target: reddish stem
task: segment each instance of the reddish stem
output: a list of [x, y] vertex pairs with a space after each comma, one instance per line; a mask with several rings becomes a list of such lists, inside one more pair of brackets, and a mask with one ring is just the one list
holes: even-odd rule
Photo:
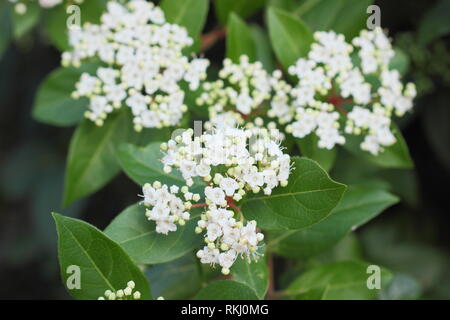
[[233, 198], [231, 197], [226, 197], [227, 203], [228, 206], [234, 209], [239, 212], [241, 211], [240, 207], [237, 206], [234, 202]]
[[343, 106], [344, 103], [350, 103], [354, 101], [351, 99], [345, 99], [340, 96], [336, 95], [330, 95], [332, 96], [328, 97], [328, 101], [329, 103], [334, 105], [337, 110], [341, 113], [345, 115], [348, 113]]
[[226, 29], [222, 27], [218, 27], [213, 30], [203, 35], [201, 41], [201, 52], [205, 52], [206, 51], [211, 47], [218, 41], [222, 39], [226, 36]]
[[207, 204], [205, 203], [202, 203], [198, 204], [193, 204], [191, 207], [191, 209], [203, 207], [207, 207]]

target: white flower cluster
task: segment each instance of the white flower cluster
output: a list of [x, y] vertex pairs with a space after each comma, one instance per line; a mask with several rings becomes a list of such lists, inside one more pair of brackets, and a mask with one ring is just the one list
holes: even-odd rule
[[[174, 167], [180, 171], [188, 186], [193, 185], [193, 179], [199, 177], [206, 183], [204, 190], [205, 202], [202, 206], [206, 207], [206, 211], [201, 216], [196, 229], [197, 234], [205, 231], [205, 241], [207, 245], [196, 253], [202, 263], [222, 266], [222, 274], [228, 274], [232, 265], [238, 256], [250, 260], [258, 258], [258, 244], [264, 237], [262, 233], [257, 232], [255, 220], [245, 223], [237, 203], [249, 192], [257, 193], [263, 190], [264, 194], [270, 195], [275, 187], [287, 185], [291, 167], [289, 154], [284, 154], [280, 145], [281, 133], [275, 128], [270, 129], [262, 128], [262, 119], [257, 119], [256, 125], [250, 125], [245, 130], [231, 127], [217, 129], [193, 138], [193, 130], [189, 129], [167, 143], [162, 144], [161, 149], [166, 153], [162, 160], [165, 172], [170, 172]], [[192, 207], [188, 204], [186, 208]]]
[[101, 17], [101, 25], [86, 24], [81, 28], [72, 28], [69, 33], [70, 43], [74, 51], [63, 53], [63, 65], [79, 66], [82, 60], [97, 58], [108, 67], [98, 68], [96, 75], [84, 73], [77, 85], [73, 97], [88, 97], [90, 101], [89, 109], [84, 116], [101, 126], [107, 115], [123, 105], [130, 107], [134, 118], [134, 127], [138, 132], [143, 128], [158, 128], [177, 125], [188, 107], [184, 104], [184, 93], [180, 86], [183, 82], [189, 85], [190, 90], [196, 90], [205, 77], [209, 61], [205, 59], [197, 58], [190, 60], [182, 54], [182, 50], [192, 44], [193, 40], [188, 35], [186, 29], [177, 25], [167, 23], [162, 10], [151, 3], [143, 0], [133, 0], [124, 5], [112, 0], [107, 3], [107, 10]]
[[[337, 144], [345, 144], [344, 133], [357, 135], [366, 134], [360, 148], [376, 155], [385, 147], [394, 144], [396, 140], [391, 129], [391, 117], [394, 110], [397, 116], [401, 116], [412, 108], [412, 101], [416, 94], [415, 88], [412, 82], [403, 87], [398, 71], [389, 69], [389, 64], [394, 54], [391, 44], [380, 27], [372, 31], [365, 30], [353, 40], [352, 45], [346, 42], [343, 35], [332, 32], [315, 32], [314, 37], [316, 42], [312, 44], [308, 57], [300, 59], [287, 71], [298, 78], [298, 82], [294, 88], [282, 80], [280, 72], [273, 72], [277, 82], [274, 86], [276, 93], [273, 97], [268, 115], [277, 119], [282, 124], [287, 124], [286, 131], [292, 133], [294, 137], [302, 138], [313, 133], [318, 136], [318, 147], [331, 149]], [[378, 88], [369, 83], [367, 75], [374, 74], [380, 78], [380, 84]], [[352, 62], [352, 52], [359, 49], [360, 66]], [[347, 111], [343, 104], [349, 104], [352, 108]], [[345, 123], [345, 129], [341, 128], [341, 123]]]
[[[16, 13], [20, 15], [22, 15], [26, 13], [28, 9], [27, 4], [31, 1], [15, 0], [9, 0], [9, 2], [15, 4], [14, 8]], [[46, 8], [51, 8], [63, 2], [63, 0], [30, 0], [33, 1], [37, 1], [41, 7]], [[85, 0], [75, 0], [74, 2], [77, 4], [81, 4]]]
[[118, 290], [114, 292], [110, 290], [106, 290], [104, 294], [104, 296], [100, 296], [97, 300], [139, 300], [141, 297], [141, 293], [138, 291], [132, 292], [135, 288], [135, 282], [133, 281], [129, 281], [126, 288]]
[[264, 69], [261, 62], [250, 63], [248, 56], [244, 55], [240, 57], [239, 64], [235, 64], [228, 58], [224, 60], [223, 67], [219, 73], [219, 80], [212, 82], [205, 82], [202, 87], [203, 91], [199, 98], [196, 101], [197, 105], [208, 107], [211, 126], [232, 127], [243, 124], [245, 119], [254, 111], [261, 107], [263, 103], [268, 102], [272, 95], [272, 78]]
[[[170, 186], [162, 185], [159, 181], [155, 181], [152, 185], [146, 183], [143, 187], [143, 196], [144, 200], [142, 202], [145, 206], [153, 208], [146, 210], [147, 219], [156, 222], [156, 232], [167, 235], [170, 232], [177, 231], [177, 224], [184, 227], [186, 221], [190, 219], [190, 215], [188, 211], [192, 205], [191, 201], [200, 201], [200, 195], [191, 193], [186, 185], [181, 188], [175, 185]], [[183, 195], [184, 201], [177, 194], [181, 192]]]

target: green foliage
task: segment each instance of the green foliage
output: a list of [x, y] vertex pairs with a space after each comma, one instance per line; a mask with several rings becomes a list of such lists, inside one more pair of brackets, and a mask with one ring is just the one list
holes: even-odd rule
[[[371, 275], [367, 273], [367, 268], [369, 264], [361, 262], [351, 261], [326, 264], [307, 271], [293, 282], [288, 288], [285, 293], [294, 299], [305, 300], [315, 299], [326, 300], [348, 300], [375, 299], [379, 293], [379, 290], [373, 289], [368, 289], [367, 285], [368, 277]], [[388, 284], [391, 279], [391, 274], [387, 271], [381, 268], [381, 288]]]
[[2, 1], [0, 4], [0, 58], [2, 57], [4, 52], [9, 45], [12, 34], [11, 21], [11, 4], [6, 1]]
[[359, 186], [350, 186], [339, 205], [335, 208], [330, 216], [316, 224], [304, 229], [268, 233], [268, 244], [269, 248], [278, 254], [290, 258], [302, 258], [315, 255], [334, 245], [348, 233], [353, 229], [367, 222], [379, 214], [385, 209], [398, 201], [396, 197], [387, 192], [375, 187]]
[[98, 68], [99, 64], [94, 62], [84, 64], [79, 68], [70, 67], [57, 69], [50, 73], [43, 82], [38, 90], [35, 101], [33, 111], [33, 117], [37, 120], [44, 123], [60, 126], [70, 126], [79, 123], [83, 118], [83, 113], [87, 110], [88, 98], [82, 98], [75, 100], [70, 96], [75, 89], [75, 85], [79, 80], [82, 73], [87, 72], [93, 72]]
[[264, 6], [264, 5], [267, 0], [217, 0], [215, 2], [216, 14], [219, 21], [222, 25], [227, 25], [230, 13], [235, 13], [243, 18], [245, 18], [251, 15]]
[[251, 288], [244, 284], [231, 280], [221, 280], [212, 282], [207, 286], [202, 289], [195, 297], [196, 300], [257, 300], [258, 298], [255, 293]]
[[334, 164], [337, 154], [337, 150], [338, 149], [334, 148], [330, 150], [318, 147], [318, 136], [314, 134], [310, 134], [305, 137], [301, 139], [295, 139], [300, 149], [301, 154], [306, 157], [316, 161], [321, 167], [327, 171], [331, 170]]
[[239, 63], [239, 57], [242, 55], [247, 55], [250, 61], [255, 61], [256, 55], [255, 45], [253, 39], [251, 30], [239, 16], [231, 12], [228, 22], [227, 48], [226, 53], [227, 57], [231, 59], [234, 63]]
[[306, 25], [298, 18], [283, 10], [275, 8], [269, 8], [267, 15], [268, 26], [271, 43], [278, 59], [285, 69], [294, 64], [298, 58], [306, 56], [313, 41], [312, 33]]
[[[269, 285], [269, 271], [266, 256], [260, 256], [258, 261], [249, 263], [247, 260], [239, 258], [237, 260], [234, 264], [231, 270], [233, 276], [235, 281], [245, 284], [251, 288], [255, 293], [259, 299], [264, 299], [268, 289]], [[266, 251], [264, 246], [264, 250], [262, 250], [259, 253], [263, 255]]]
[[110, 116], [103, 126], [99, 127], [89, 120], [84, 120], [76, 130], [71, 140], [68, 157], [65, 181], [65, 188], [63, 204], [66, 206], [81, 198], [86, 196], [98, 190], [111, 180], [114, 176], [120, 172], [120, 167], [116, 155], [116, 147], [126, 140], [132, 132], [130, 116], [128, 110], [121, 110]]
[[76, 299], [96, 299], [104, 294], [105, 290], [109, 290], [114, 291], [125, 288], [130, 280], [134, 281], [136, 285], [136, 290], [140, 291], [142, 295], [142, 299], [150, 299], [150, 289], [147, 280], [140, 270], [118, 244], [110, 239], [97, 229], [85, 222], [75, 219], [66, 217], [53, 213], [58, 233], [58, 251], [62, 278], [64, 283], [70, 282], [71, 273], [66, 272], [69, 266], [77, 266], [80, 268], [81, 284], [79, 289], [69, 289], [69, 293]]
[[12, 17], [13, 27], [13, 35], [15, 39], [19, 39], [29, 32], [38, 22], [41, 14], [41, 8], [39, 4], [35, 2], [27, 3], [27, 11], [23, 14], [18, 14], [14, 12]]
[[201, 237], [194, 232], [200, 213], [200, 209], [194, 210], [191, 214], [191, 219], [184, 227], [178, 227], [177, 232], [171, 232], [167, 235], [156, 233], [154, 222], [148, 221], [145, 215], [145, 206], [136, 204], [127, 208], [117, 216], [105, 230], [105, 234], [120, 244], [135, 262], [141, 264], [155, 264], [168, 262], [179, 258], [200, 245], [202, 241]]
[[268, 230], [283, 230], [304, 228], [312, 225], [322, 220], [327, 217], [339, 202], [347, 186], [331, 180], [327, 173], [314, 161], [304, 158], [300, 158], [294, 157], [294, 169], [290, 176], [288, 186], [284, 188], [278, 188], [269, 196], [257, 196], [251, 197], [245, 201], [242, 207], [242, 211], [248, 220], [256, 220], [261, 228]]
[[419, 43], [423, 46], [425, 46], [434, 40], [449, 33], [450, 31], [450, 21], [449, 17], [450, 7], [450, 0], [439, 0], [436, 4], [432, 9], [428, 11], [422, 20], [419, 27], [418, 33], [418, 37]]

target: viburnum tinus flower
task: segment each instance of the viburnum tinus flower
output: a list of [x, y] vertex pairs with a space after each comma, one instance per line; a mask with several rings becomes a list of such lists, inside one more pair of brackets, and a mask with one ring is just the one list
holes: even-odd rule
[[[386, 147], [395, 143], [396, 139], [392, 131], [392, 115], [402, 116], [412, 108], [412, 101], [416, 94], [415, 86], [411, 82], [405, 86], [401, 83], [399, 71], [389, 69], [389, 65], [394, 53], [389, 40], [380, 27], [371, 31], [363, 30], [350, 44], [346, 42], [344, 36], [333, 32], [317, 32], [313, 35], [315, 40], [307, 57], [299, 59], [287, 72], [299, 80], [294, 87], [281, 79], [281, 73], [274, 73], [274, 77], [277, 78], [276, 93], [272, 100], [268, 115], [277, 119], [281, 124], [286, 125], [286, 131], [295, 137], [302, 138], [310, 134], [315, 134], [319, 137], [318, 144], [319, 148], [332, 149], [337, 144], [345, 144], [345, 135], [365, 135], [360, 147], [364, 150], [376, 155]], [[373, 78], [378, 79], [379, 84], [373, 84]]]
[[209, 122], [206, 126], [215, 127], [224, 126], [233, 127], [243, 124], [248, 117], [256, 112], [261, 112], [272, 96], [272, 78], [263, 67], [261, 62], [250, 63], [248, 56], [244, 55], [240, 57], [238, 64], [234, 63], [228, 58], [224, 60], [223, 67], [219, 73], [219, 80], [211, 82], [205, 82], [202, 86], [203, 91], [196, 101], [199, 106], [204, 106], [208, 107], [209, 117]]
[[[290, 156], [284, 153], [280, 145], [282, 134], [275, 128], [263, 128], [257, 125], [250, 124], [244, 129], [229, 127], [218, 128], [194, 138], [192, 129], [187, 130], [175, 138], [160, 146], [165, 153], [163, 159], [164, 171], [168, 173], [175, 168], [180, 171], [187, 185], [181, 188], [186, 200], [199, 200], [201, 194], [193, 194], [188, 191], [187, 186], [192, 186], [195, 179], [203, 180], [204, 186], [203, 192], [205, 203], [193, 205], [179, 201], [175, 211], [178, 218], [172, 219], [174, 211], [167, 204], [161, 208], [165, 221], [169, 221], [167, 228], [163, 226], [163, 231], [173, 231], [175, 225], [169, 225], [181, 217], [184, 222], [188, 216], [183, 210], [198, 207], [204, 207], [205, 211], [201, 216], [195, 231], [199, 233], [205, 232], [206, 246], [196, 253], [202, 263], [222, 266], [223, 274], [228, 274], [237, 256], [250, 260], [258, 258], [258, 245], [265, 236], [257, 230], [256, 221], [245, 221], [238, 205], [246, 194], [262, 192], [269, 196], [274, 188], [287, 186], [291, 168]], [[160, 195], [155, 195], [156, 189], [148, 185], [144, 189], [144, 203], [156, 204]], [[164, 197], [171, 198], [168, 187], [158, 185], [159, 190], [164, 190]], [[154, 213], [147, 213], [148, 218], [152, 217]], [[161, 200], [168, 203], [172, 200]], [[262, 118], [257, 123], [261, 125]], [[178, 193], [177, 189], [171, 193]], [[156, 215], [161, 215], [159, 210]]]
[[114, 292], [110, 290], [106, 290], [104, 294], [104, 296], [100, 296], [97, 300], [139, 300], [141, 297], [141, 293], [138, 291], [133, 291], [135, 288], [135, 282], [133, 281], [129, 281], [126, 288], [118, 290]]
[[181, 53], [183, 49], [192, 45], [193, 41], [184, 27], [167, 23], [162, 10], [151, 3], [141, 0], [133, 0], [123, 5], [115, 1], [108, 2], [107, 11], [103, 14], [99, 25], [86, 24], [81, 28], [72, 28], [69, 35], [72, 51], [63, 53], [63, 64], [78, 66], [84, 60], [98, 58], [103, 64], [94, 75], [84, 73], [77, 84], [73, 97], [88, 97], [90, 101], [89, 109], [84, 115], [98, 125], [102, 125], [108, 114], [124, 105], [131, 108], [135, 130], [139, 131], [143, 128], [157, 128], [178, 125], [187, 107], [184, 103], [184, 92], [181, 87], [182, 83], [186, 83], [190, 90], [195, 90], [206, 76], [206, 70], [209, 64], [208, 60], [199, 58], [190, 60]]
[[[146, 214], [148, 220], [156, 221], [156, 233], [166, 234], [177, 230], [177, 224], [181, 226], [185, 225], [185, 222], [190, 219], [190, 215], [188, 211], [191, 207], [192, 203], [189, 201], [197, 201], [200, 199], [200, 195], [191, 193], [187, 187], [185, 186], [181, 188], [175, 185], [171, 186], [163, 185], [158, 181], [154, 181], [153, 185], [147, 184], [143, 185], [143, 204], [148, 207], [152, 207], [151, 209], [147, 209]], [[183, 194], [182, 196], [178, 196], [179, 192]]]

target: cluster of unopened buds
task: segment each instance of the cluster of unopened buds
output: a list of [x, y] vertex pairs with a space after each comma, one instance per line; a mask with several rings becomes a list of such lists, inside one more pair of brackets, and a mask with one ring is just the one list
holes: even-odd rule
[[[223, 274], [228, 274], [232, 265], [239, 256], [250, 261], [258, 259], [258, 245], [265, 237], [257, 230], [256, 221], [245, 221], [238, 204], [249, 193], [257, 193], [262, 192], [267, 195], [271, 194], [273, 189], [279, 186], [287, 186], [291, 168], [290, 156], [284, 153], [280, 146], [282, 135], [276, 128], [269, 129], [256, 125], [250, 125], [245, 128], [220, 128], [195, 136], [191, 128], [160, 146], [165, 155], [162, 159], [165, 172], [170, 173], [174, 168], [180, 171], [186, 183], [184, 187], [169, 186], [156, 182], [152, 185], [146, 184], [143, 189], [143, 204], [154, 207], [145, 214], [149, 219], [157, 222], [156, 232], [166, 234], [177, 229], [175, 223], [183, 226], [190, 217], [188, 210], [195, 208], [205, 208], [194, 232], [204, 234], [206, 245], [196, 253], [202, 263], [215, 265], [220, 264]], [[203, 193], [189, 193], [189, 187], [193, 186], [194, 182], [203, 184]], [[199, 201], [204, 197], [204, 203], [191, 204]], [[183, 193], [182, 197], [178, 196], [179, 192]], [[257, 123], [261, 125], [261, 118]]]
[[219, 80], [211, 82], [205, 82], [202, 86], [203, 91], [196, 101], [199, 106], [207, 106], [209, 113], [209, 120], [212, 126], [216, 127], [225, 126], [233, 127], [237, 125], [242, 125], [249, 116], [256, 114], [263, 105], [268, 103], [272, 96], [272, 79], [270, 75], [263, 67], [261, 62], [250, 63], [248, 57], [244, 55], [239, 58], [239, 64], [235, 64], [229, 59], [224, 59], [223, 66], [219, 73]]
[[163, 11], [152, 3], [142, 0], [132, 0], [124, 5], [112, 0], [107, 3], [107, 10], [101, 17], [101, 25], [86, 24], [81, 28], [70, 28], [69, 38], [73, 51], [63, 53], [62, 64], [66, 66], [71, 65], [78, 67], [82, 61], [95, 58], [106, 65], [97, 69], [96, 74], [83, 73], [73, 94], [73, 98], [88, 97], [90, 101], [89, 109], [84, 115], [98, 125], [102, 125], [109, 114], [125, 105], [130, 108], [133, 115], [134, 128], [139, 131], [145, 128], [158, 128], [178, 125], [187, 107], [184, 103], [185, 94], [181, 87], [183, 82], [191, 90], [196, 90], [206, 77], [206, 71], [210, 61], [200, 58], [189, 60], [181, 51], [192, 45], [193, 41], [184, 27], [167, 23]]
[[[380, 27], [371, 31], [363, 30], [358, 37], [353, 39], [352, 45], [346, 42], [343, 35], [332, 32], [316, 32], [314, 36], [315, 40], [307, 57], [299, 59], [288, 71], [290, 75], [295, 76], [299, 82], [293, 87], [281, 79], [281, 73], [277, 72], [273, 75], [279, 79], [274, 97], [268, 115], [278, 119], [280, 123], [286, 125], [286, 131], [295, 137], [302, 138], [312, 133], [319, 137], [318, 145], [322, 148], [331, 149], [337, 144], [345, 144], [344, 133], [350, 135], [366, 135], [360, 147], [376, 156], [385, 147], [395, 144], [396, 140], [391, 128], [391, 115], [402, 116], [412, 108], [412, 101], [416, 94], [415, 86], [411, 82], [405, 86], [401, 83], [399, 71], [388, 69], [395, 52], [389, 40]], [[371, 84], [370, 79], [379, 79], [379, 85]], [[354, 63], [355, 57], [356, 52], [359, 62]], [[340, 129], [344, 122], [344, 129]]]
[[[192, 202], [196, 202], [200, 200], [200, 195], [189, 192], [189, 188], [187, 186], [179, 187], [175, 185], [170, 186], [162, 185], [159, 181], [155, 181], [152, 185], [146, 183], [143, 187], [143, 196], [144, 200], [141, 202], [147, 207], [153, 207], [146, 210], [147, 219], [156, 222], [156, 232], [168, 235], [166, 234], [177, 230], [177, 224], [183, 227], [190, 218], [189, 210], [192, 208]], [[178, 196], [181, 192], [182, 196]]]
[[135, 282], [133, 281], [129, 281], [126, 288], [117, 290], [117, 291], [106, 290], [104, 294], [104, 296], [100, 296], [97, 300], [139, 300], [141, 297], [141, 293], [137, 290], [133, 292], [135, 288]]

